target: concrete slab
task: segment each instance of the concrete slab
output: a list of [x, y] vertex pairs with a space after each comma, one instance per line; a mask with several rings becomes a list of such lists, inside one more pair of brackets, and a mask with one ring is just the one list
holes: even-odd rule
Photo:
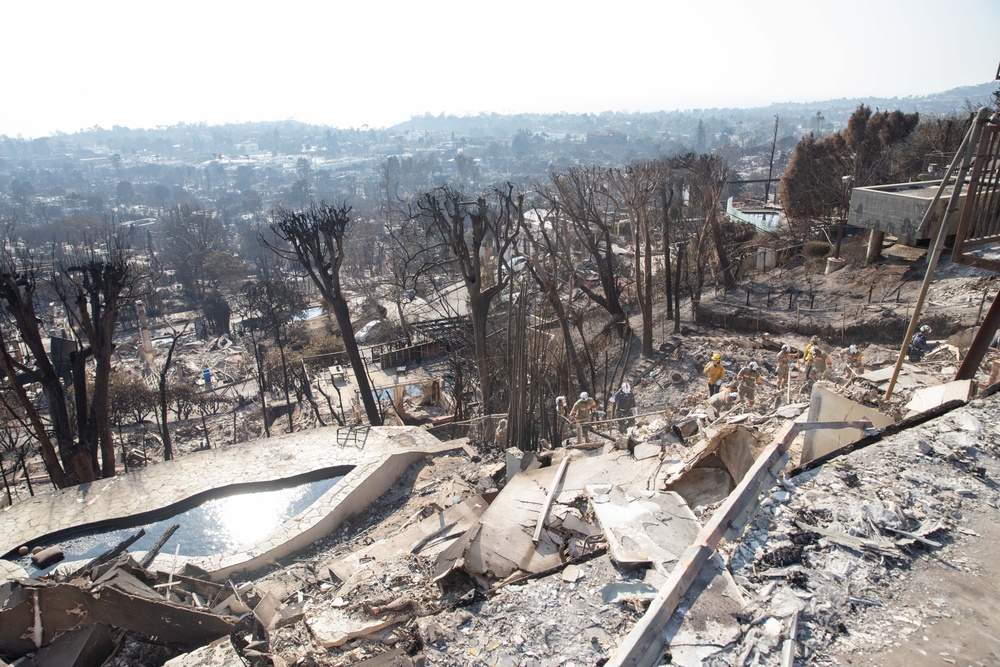
[[915, 413], [924, 412], [952, 400], [959, 400], [967, 403], [973, 390], [973, 380], [957, 380], [943, 384], [920, 388], [915, 391], [910, 402], [906, 404], [905, 409]]
[[706, 429], [706, 438], [690, 451], [683, 461], [677, 461], [663, 467], [661, 490], [671, 490], [686, 475], [698, 468], [709, 467], [724, 467], [735, 484], [739, 482], [754, 463], [763, 446], [754, 434], [745, 427], [737, 424], [728, 424], [718, 429]]
[[407, 620], [408, 616], [398, 615], [393, 615], [383, 618], [366, 618], [341, 609], [326, 607], [317, 607], [306, 612], [306, 623], [310, 630], [315, 643], [325, 648], [334, 648], [342, 645], [351, 639], [368, 635], [396, 624]]
[[[830, 391], [816, 384], [812, 390], [808, 422], [825, 422], [852, 421], [866, 419], [870, 421], [875, 428], [883, 428], [893, 423], [893, 419], [871, 407], [865, 406]], [[801, 456], [799, 463], [801, 465], [855, 441], [862, 437], [862, 432], [858, 429], [838, 429], [834, 430], [813, 430], [805, 433]]]
[[672, 492], [661, 493], [633, 491], [627, 492], [618, 486], [595, 484], [587, 487], [592, 506], [607, 539], [611, 556], [614, 561], [625, 566], [654, 566], [666, 572], [678, 560], [684, 549], [694, 541], [701, 527], [681, 496]]

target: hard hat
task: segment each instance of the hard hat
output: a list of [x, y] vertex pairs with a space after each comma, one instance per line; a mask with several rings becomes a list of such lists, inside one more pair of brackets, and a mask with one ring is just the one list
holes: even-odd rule
[[712, 359], [713, 361], [717, 361], [721, 360], [721, 354], [717, 352], [713, 354]]
[[813, 335], [811, 338], [811, 342], [815, 342], [819, 341], [819, 336], [817, 335]]
[[824, 354], [822, 350], [821, 349], [817, 347], [813, 347], [812, 351], [811, 351], [813, 356], [821, 356]]
[[781, 350], [786, 352], [791, 350], [790, 346], [787, 344], [785, 344], [781, 346]]
[[758, 365], [757, 363], [752, 361], [753, 362], [750, 362], [749, 366], [751, 370], [756, 370], [758, 369]]
[[932, 331], [930, 326], [928, 325], [922, 325], [919, 330], [922, 333], [928, 334]]
[[621, 390], [626, 393], [630, 393], [632, 389], [631, 385], [627, 382], [623, 382], [621, 385]]
[[857, 345], [853, 344], [852, 344], [849, 349], [849, 350], [851, 354], [855, 354], [859, 351]]
[[556, 398], [556, 404], [561, 404], [566, 403], [567, 400], [566, 397], [561, 395]]
[[589, 397], [587, 392], [581, 392], [580, 397], [580, 399], [586, 399]]

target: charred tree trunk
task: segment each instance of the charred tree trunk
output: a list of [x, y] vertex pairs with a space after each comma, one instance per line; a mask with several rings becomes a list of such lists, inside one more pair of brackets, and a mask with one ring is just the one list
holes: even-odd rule
[[[10, 389], [21, 406], [25, 410], [34, 438], [38, 441], [42, 458], [51, 481], [56, 488], [64, 488], [72, 484], [70, 477], [66, 475], [60, 463], [58, 454], [41, 419], [39, 414], [32, 404], [23, 387], [19, 382], [13, 381], [10, 385]], [[0, 366], [8, 378], [15, 378], [17, 371], [4, 339], [0, 335]]]
[[721, 272], [723, 276], [724, 288], [727, 290], [734, 288], [736, 283], [725, 247], [721, 232], [714, 201], [713, 200], [709, 213], [709, 220], [713, 241], [715, 245]]
[[661, 183], [660, 193], [662, 212], [662, 240], [665, 271], [665, 293], [667, 305], [666, 317], [669, 319], [673, 318], [674, 307], [673, 300], [671, 269], [670, 234], [670, 220], [669, 211], [672, 204], [674, 193], [673, 187], [668, 188], [666, 178]]
[[364, 408], [369, 421], [373, 425], [381, 425], [383, 421], [381, 413], [376, 403], [368, 377], [366, 366], [354, 337], [353, 327], [350, 320], [349, 306], [345, 298], [340, 297], [328, 300], [332, 311], [344, 338], [345, 348], [349, 358]]

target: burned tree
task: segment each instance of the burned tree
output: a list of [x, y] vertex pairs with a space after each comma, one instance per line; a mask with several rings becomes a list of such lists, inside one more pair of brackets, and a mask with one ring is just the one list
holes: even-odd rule
[[[515, 193], [513, 184], [495, 190], [488, 196], [483, 196], [474, 201], [468, 201], [456, 191], [446, 187], [424, 193], [417, 202], [417, 218], [426, 224], [428, 233], [439, 237], [458, 263], [460, 273], [468, 294], [468, 305], [473, 330], [475, 354], [483, 401], [484, 414], [489, 414], [502, 404], [503, 398], [492, 391], [491, 372], [487, 338], [488, 316], [493, 299], [509, 284], [510, 276], [508, 256], [516, 241], [523, 217], [523, 194]], [[488, 250], [494, 258], [490, 263], [484, 260]]]
[[728, 258], [717, 213], [718, 203], [729, 174], [729, 168], [723, 157], [716, 155], [696, 155], [691, 153], [668, 160], [669, 167], [682, 178], [690, 196], [691, 208], [704, 220], [692, 234], [695, 269], [696, 276], [692, 288], [692, 306], [697, 309], [705, 279], [705, 270], [710, 265], [709, 244], [714, 245], [717, 259], [724, 287], [728, 289], [735, 286], [735, 276]]
[[571, 300], [562, 299], [565, 281], [560, 279], [560, 275], [565, 273], [560, 265], [561, 258], [570, 254], [566, 221], [557, 211], [536, 209], [537, 227], [522, 225], [522, 231], [529, 247], [529, 269], [559, 323], [564, 345], [581, 391], [591, 392], [596, 384], [596, 373], [591, 363], [589, 376], [579, 352], [570, 327], [571, 320], [578, 322], [580, 318], [573, 308]]
[[309, 210], [298, 212], [279, 208], [273, 212], [269, 228], [289, 246], [284, 247], [266, 240], [262, 241], [281, 257], [295, 261], [303, 268], [333, 312], [341, 332], [346, 351], [350, 360], [368, 420], [373, 425], [382, 425], [382, 417], [372, 392], [365, 365], [359, 351], [350, 317], [349, 303], [342, 289], [340, 271], [345, 259], [345, 240], [353, 225], [352, 208], [345, 203], [335, 206], [323, 202], [309, 206]]
[[[258, 348], [261, 332], [266, 331], [271, 335], [280, 353], [283, 387], [286, 403], [289, 402], [289, 374], [286, 353], [289, 324], [306, 309], [305, 299], [292, 281], [282, 279], [279, 269], [264, 258], [259, 258], [255, 280], [244, 283], [240, 293], [240, 306], [244, 316], [244, 329], [250, 336], [255, 352], [258, 381], [261, 392], [262, 407], [264, 403], [265, 370], [264, 359]], [[292, 411], [288, 410], [289, 432], [294, 430]]]
[[[604, 170], [594, 167], [573, 167], [564, 172], [553, 172], [550, 177], [552, 188], [541, 188], [540, 193], [552, 208], [558, 208], [570, 221], [573, 234], [592, 261], [601, 285], [601, 292], [595, 291], [583, 280], [576, 284], [589, 298], [607, 311], [615, 320], [624, 322], [627, 318], [625, 309], [622, 305], [617, 263], [612, 246], [616, 206], [608, 197], [604, 187], [605, 179]], [[568, 252], [564, 259], [575, 271], [579, 271], [577, 263]]]
[[637, 299], [642, 318], [642, 355], [647, 356], [653, 355], [653, 305], [652, 236], [651, 227], [655, 216], [657, 201], [657, 192], [664, 180], [661, 165], [656, 162], [646, 162], [619, 169], [610, 169], [607, 174], [611, 194], [628, 215], [632, 234], [634, 260], [633, 265]]
[[179, 340], [186, 330], [190, 323], [186, 323], [180, 331], [171, 329], [171, 341], [164, 361], [157, 375], [158, 414], [161, 420], [161, 435], [164, 451], [164, 460], [168, 461], [173, 459], [172, 443], [168, 423], [168, 401], [169, 397], [168, 386], [168, 374], [172, 365], [174, 353]]
[[[12, 228], [7, 230], [0, 254], [0, 298], [8, 319], [0, 329], [0, 363], [14, 396], [25, 411], [50, 476], [56, 486], [63, 487], [115, 475], [115, 455], [109, 417], [108, 388], [114, 344], [112, 339], [122, 303], [132, 300], [147, 276], [132, 263], [126, 238], [108, 228], [101, 239], [107, 250], [96, 251], [96, 243], [84, 241], [74, 258], [51, 257], [48, 264], [26, 249], [16, 253]], [[63, 306], [76, 348], [70, 355], [73, 408], [52, 348], [45, 342], [47, 335], [35, 306], [42, 298], [41, 287], [47, 287]], [[46, 399], [48, 423], [44, 423], [38, 407], [29, 399], [26, 384], [38, 383]], [[90, 382], [87, 361], [93, 357], [92, 386]]]
[[[31, 441], [30, 436], [31, 428], [24, 410], [8, 392], [0, 390], [0, 472], [7, 498], [8, 505], [13, 504], [12, 484], [16, 478], [18, 467], [22, 471], [29, 495], [33, 496], [34, 492], [26, 463], [26, 459], [31, 449]], [[10, 456], [11, 462], [9, 466], [3, 462], [6, 455]]]

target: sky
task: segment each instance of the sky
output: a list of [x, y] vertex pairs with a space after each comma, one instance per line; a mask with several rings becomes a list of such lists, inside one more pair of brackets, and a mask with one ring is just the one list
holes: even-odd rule
[[550, 0], [369, 2], [354, 0], [256, 2], [211, 0], [152, 3], [113, 0], [0, 2], [0, 135], [34, 137], [98, 126], [144, 128], [178, 124], [295, 120], [344, 128], [386, 127], [420, 114], [637, 111], [765, 106], [773, 102], [808, 102], [835, 98], [911, 96], [993, 81], [1000, 63], [1000, 0], [618, 0], [603, 2]]

